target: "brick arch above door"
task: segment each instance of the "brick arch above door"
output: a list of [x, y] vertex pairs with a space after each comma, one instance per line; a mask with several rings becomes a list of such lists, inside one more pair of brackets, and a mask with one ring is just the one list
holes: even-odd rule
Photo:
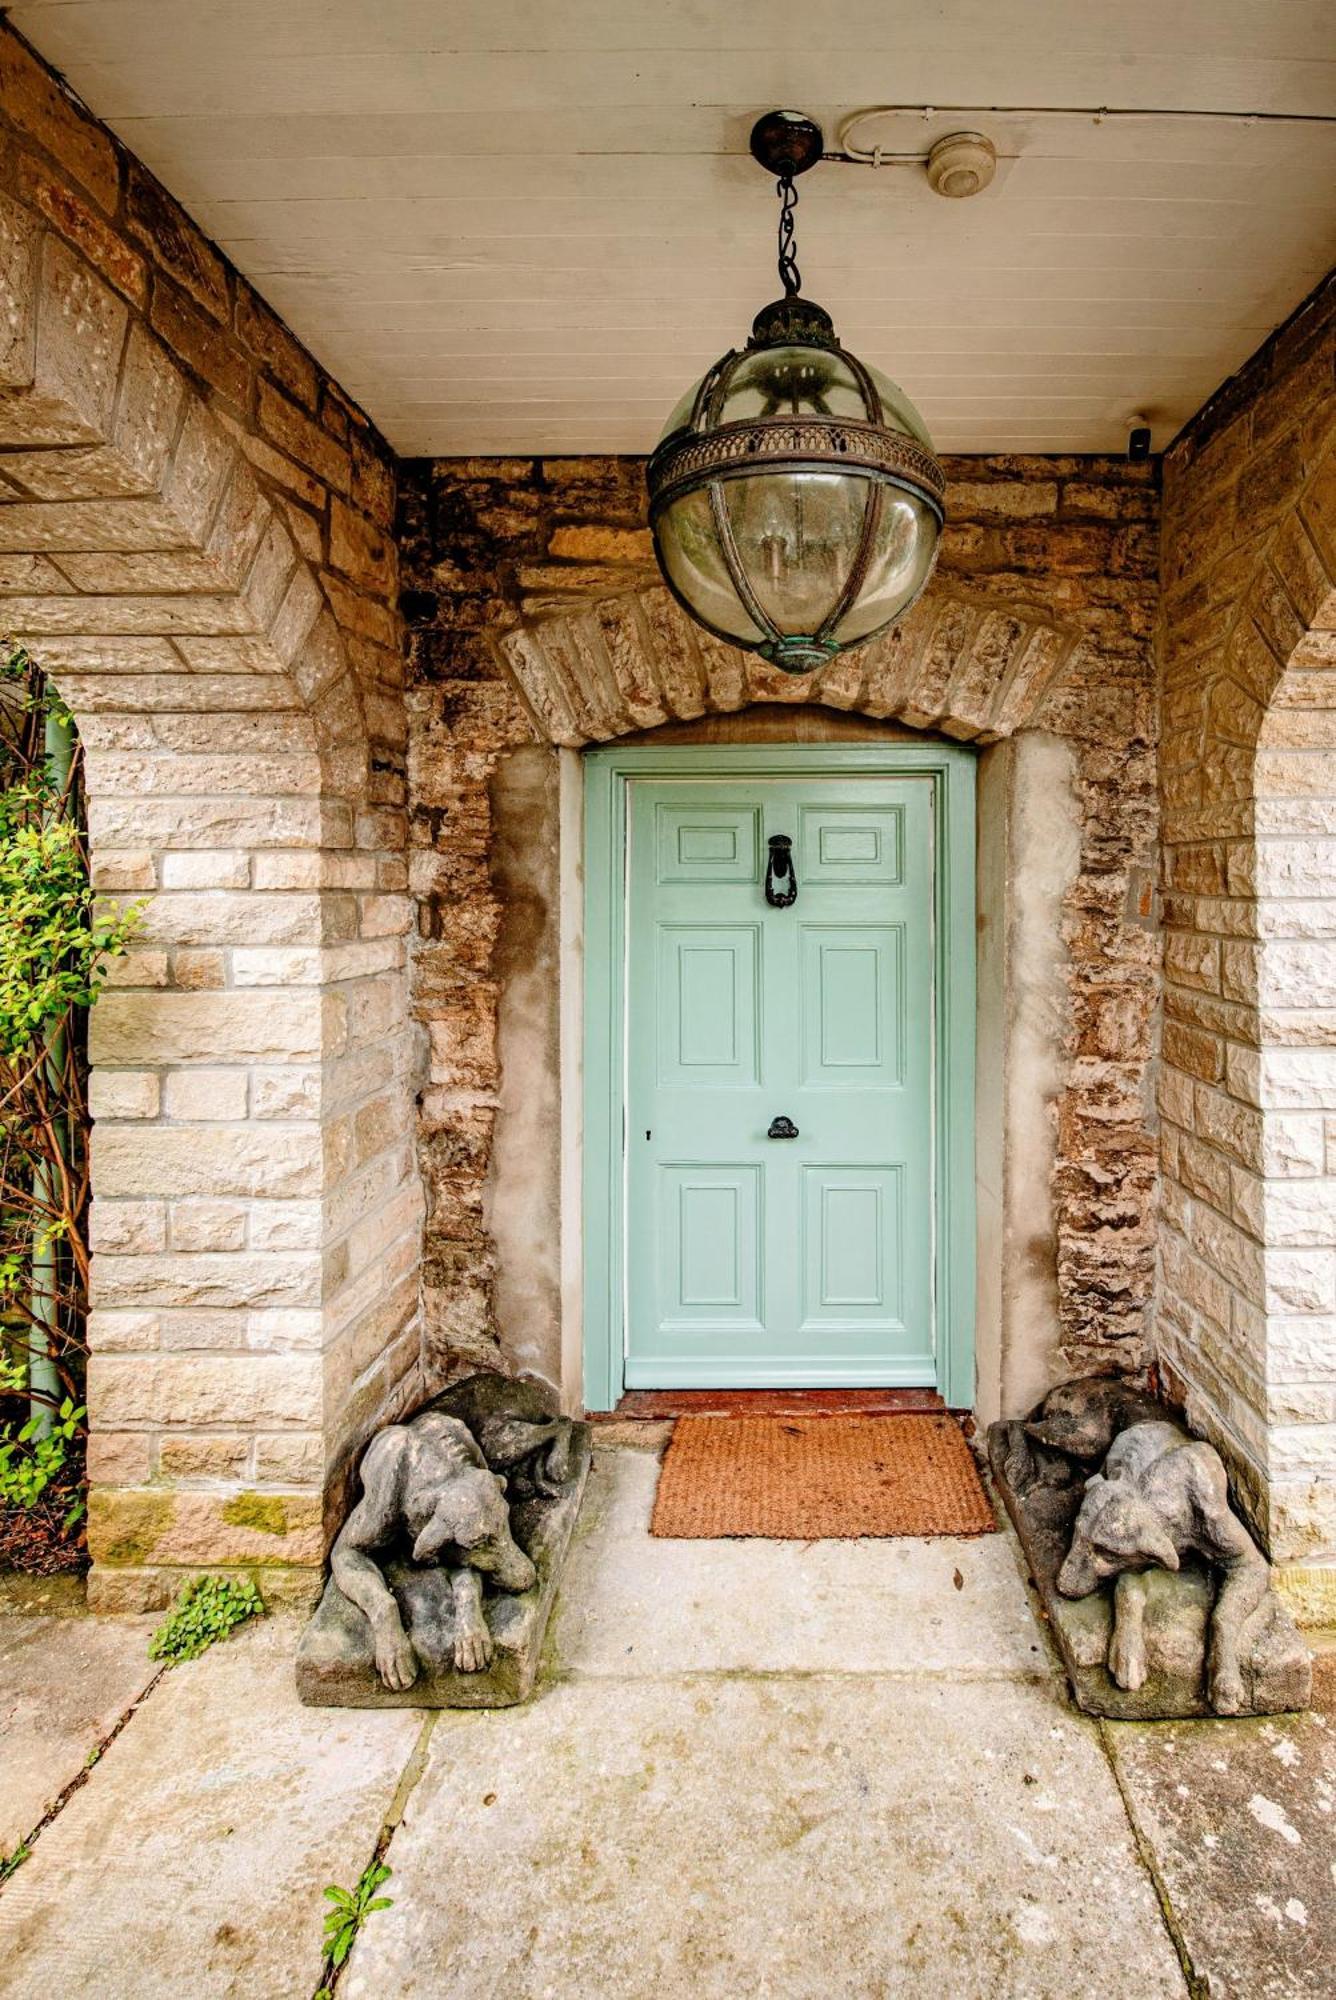
[[497, 652], [539, 735], [558, 745], [577, 748], [704, 715], [732, 713], [754, 704], [811, 704], [937, 732], [958, 740], [991, 743], [1040, 721], [1044, 697], [1078, 644], [1078, 634], [1024, 609], [1016, 609], [933, 588], [890, 630], [810, 675], [794, 676], [716, 638], [690, 621], [663, 587], [649, 580], [638, 587], [531, 620], [496, 641]]

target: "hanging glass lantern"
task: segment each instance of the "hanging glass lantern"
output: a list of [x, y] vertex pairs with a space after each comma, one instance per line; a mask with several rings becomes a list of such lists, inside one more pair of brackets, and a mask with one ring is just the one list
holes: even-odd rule
[[807, 673], [891, 623], [917, 598], [931, 575], [943, 514], [944, 476], [920, 417], [897, 386], [841, 347], [827, 312], [799, 295], [801, 281], [793, 254], [794, 177], [817, 163], [824, 147], [820, 129], [798, 113], [776, 112], [759, 121], [752, 134], [752, 154], [777, 176], [781, 204], [779, 269], [786, 295], [757, 314], [747, 348], [726, 353], [683, 398], [671, 416], [647, 469], [651, 525], [657, 559], [669, 588], [691, 616], [716, 635], [796, 674]]

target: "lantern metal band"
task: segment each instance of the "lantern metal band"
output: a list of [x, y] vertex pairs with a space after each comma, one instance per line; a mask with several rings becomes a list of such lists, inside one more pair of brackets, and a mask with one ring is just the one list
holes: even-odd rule
[[860, 470], [908, 489], [942, 516], [946, 482], [938, 459], [906, 435], [848, 420], [767, 418], [751, 420], [702, 435], [682, 434], [665, 442], [652, 456], [646, 473], [652, 515], [680, 493], [720, 477], [741, 476], [773, 469], [776, 464], [818, 470]]

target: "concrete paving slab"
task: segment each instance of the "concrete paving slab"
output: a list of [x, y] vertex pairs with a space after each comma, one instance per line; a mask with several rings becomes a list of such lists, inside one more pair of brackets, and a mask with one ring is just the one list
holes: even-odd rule
[[351, 1956], [339, 2000], [500, 2000], [680, 2000], [843, 2000], [939, 1994], [958, 2000], [1064, 2000], [1095, 1992], [1181, 2000], [1186, 1987], [1094, 1725], [1072, 1714], [1050, 1684], [821, 1676], [568, 1680], [520, 1711], [442, 1717], [392, 1849], [394, 1907], [374, 1917]]
[[592, 1425], [594, 1452], [626, 1449], [643, 1450], [662, 1457], [671, 1439], [675, 1425], [673, 1420], [617, 1419], [603, 1419]]
[[1316, 1714], [1260, 1720], [1151, 1724], [1107, 1723], [1107, 1738], [1138, 1829], [1151, 1851], [1194, 1972], [1213, 2000], [1326, 2000], [1336, 1989], [1336, 1727], [1329, 1716]]
[[169, 1673], [38, 1842], [33, 1855], [0, 1891], [0, 1988], [8, 2000], [49, 2000], [53, 1993], [97, 1995], [97, 2000], [180, 2000], [180, 1995], [308, 2000], [318, 1979], [325, 1884], [352, 1885], [367, 1863], [421, 1729], [416, 1712], [313, 1711], [300, 1706], [291, 1677], [298, 1623], [275, 1617]]
[[618, 1675], [734, 1671], [943, 1672], [1048, 1676], [1054, 1669], [1031, 1612], [1009, 1532], [979, 1538], [801, 1542], [655, 1540], [647, 1532], [659, 1465], [644, 1453], [598, 1451], [558, 1601], [550, 1656], [559, 1672]]
[[0, 1571], [0, 1615], [59, 1617], [87, 1616], [87, 1596], [86, 1579], [83, 1575], [60, 1574], [49, 1577], [32, 1577], [20, 1572]]
[[12, 1853], [31, 1832], [148, 1685], [158, 1668], [148, 1657], [148, 1644], [157, 1620], [0, 1616], [0, 1857]]

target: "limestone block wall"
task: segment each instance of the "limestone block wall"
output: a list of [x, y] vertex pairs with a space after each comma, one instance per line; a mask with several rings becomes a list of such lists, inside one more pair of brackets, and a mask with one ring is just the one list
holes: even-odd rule
[[1336, 1617], [1336, 395], [1336, 291], [1329, 282], [1207, 407], [1171, 451], [1165, 464], [1162, 631], [1165, 990], [1163, 1113], [1164, 1229], [1159, 1341], [1195, 1420], [1229, 1455], [1238, 1487], [1300, 1607], [1313, 1616]]
[[182, 1565], [265, 1565], [271, 1592], [309, 1590], [350, 1453], [416, 1383], [420, 1195], [412, 1138], [415, 1044], [406, 995], [405, 735], [393, 537], [394, 467], [376, 431], [145, 171], [0, 24], [0, 630], [26, 641], [72, 703], [87, 749], [93, 865], [100, 888], [147, 905], [135, 941], [93, 1018], [93, 1266], [89, 1369], [92, 1602], [109, 1609], [162, 1601]]
[[[554, 1341], [542, 1324], [557, 1308], [558, 1168], [548, 1161], [545, 1200], [528, 1204], [530, 1284], [499, 1268], [497, 1244], [520, 1152], [531, 1176], [561, 1144], [555, 1098], [531, 1119], [533, 1095], [506, 1072], [507, 1018], [517, 1008], [547, 1013], [544, 1034], [557, 1038], [554, 923], [558, 750], [675, 723], [768, 708], [774, 737], [782, 704], [864, 716], [986, 744], [1026, 731], [1066, 744], [1078, 799], [1079, 851], [1059, 902], [1066, 989], [1059, 1017], [1044, 1027], [1059, 1043], [1058, 1084], [1037, 1112], [1052, 1139], [1051, 1207], [1016, 1251], [1048, 1286], [1057, 1325], [1055, 1372], [1146, 1366], [1153, 1276], [1155, 1159], [1151, 1067], [1157, 1033], [1158, 949], [1152, 902], [1157, 861], [1155, 618], [1159, 507], [1155, 468], [1112, 459], [972, 458], [949, 462], [948, 524], [936, 579], [915, 613], [890, 635], [814, 676], [790, 678], [690, 627], [657, 582], [647, 536], [641, 462], [609, 459], [411, 462], [400, 467], [399, 540], [410, 663], [410, 880], [418, 911], [414, 1009], [430, 1037], [430, 1080], [422, 1100], [420, 1147], [428, 1207], [424, 1275], [424, 1364], [431, 1375], [468, 1359], [506, 1358], [555, 1376]], [[515, 862], [527, 823], [530, 865]]]

